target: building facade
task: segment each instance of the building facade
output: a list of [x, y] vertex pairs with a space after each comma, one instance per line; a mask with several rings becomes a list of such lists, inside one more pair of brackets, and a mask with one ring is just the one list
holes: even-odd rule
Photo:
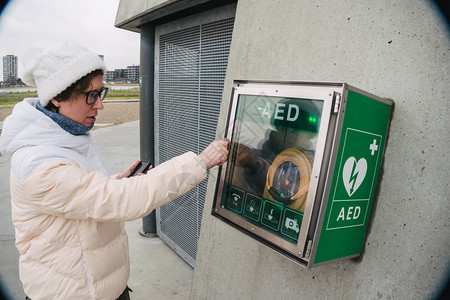
[[[390, 3], [384, 0], [362, 1], [308, 1], [288, 0], [284, 1], [260, 0], [238, 0], [236, 6], [231, 45], [228, 53], [223, 54], [227, 64], [220, 107], [202, 111], [198, 104], [199, 124], [212, 120], [211, 112], [218, 113], [216, 139], [224, 138], [234, 80], [253, 79], [279, 81], [346, 82], [385, 98], [394, 99], [395, 105], [379, 185], [362, 254], [359, 258], [341, 261], [309, 270], [302, 267], [212, 215], [218, 169], [211, 169], [204, 204], [198, 211], [203, 214], [190, 299], [437, 299], [450, 274], [448, 217], [450, 213], [448, 173], [449, 168], [448, 109], [450, 52], [449, 28], [445, 18], [432, 1], [403, 0]], [[198, 35], [190, 34], [195, 28], [193, 14], [201, 13], [210, 20], [217, 15], [217, 4], [227, 5], [230, 1], [184, 0], [148, 0], [130, 1], [120, 0], [115, 27], [141, 33], [141, 68], [142, 84], [141, 103], [156, 103], [156, 109], [141, 119], [140, 130], [154, 130], [153, 123], [143, 123], [153, 116], [160, 119], [162, 105], [172, 105], [168, 122], [153, 133], [156, 137], [167, 128], [168, 133], [174, 133], [185, 124], [188, 114], [173, 118], [177, 108], [187, 107], [185, 90], [204, 64], [198, 45]], [[167, 41], [173, 32], [158, 33], [166, 23], [172, 23], [173, 31], [181, 36], [179, 41]], [[177, 67], [176, 73], [154, 57], [165, 53], [161, 49], [169, 49], [167, 61]], [[194, 204], [187, 201], [171, 208], [176, 212], [192, 208]], [[141, 145], [148, 144], [158, 150], [158, 137], [155, 142], [141, 137]], [[168, 97], [158, 102], [161, 92], [167, 92]], [[177, 82], [174, 88], [165, 88], [165, 83]], [[200, 104], [212, 102], [208, 98]]]
[[133, 82], [138, 82], [139, 80], [139, 76], [140, 72], [139, 71], [140, 67], [138, 66], [134, 66], [135, 65], [131, 66], [127, 66], [127, 68], [125, 72], [127, 78]]
[[7, 55], [3, 57], [3, 81], [11, 85], [12, 84], [16, 84], [18, 77], [18, 57], [13, 55]]
[[105, 74], [104, 79], [106, 82], [111, 83], [135, 83], [139, 82], [140, 73], [139, 69], [140, 70], [139, 66], [136, 66], [132, 65], [134, 66], [129, 66], [128, 65], [126, 69], [116, 69], [113, 71], [109, 71]]

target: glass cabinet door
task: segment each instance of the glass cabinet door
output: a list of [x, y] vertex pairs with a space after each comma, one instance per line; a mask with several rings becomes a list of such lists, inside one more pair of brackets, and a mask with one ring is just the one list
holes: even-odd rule
[[317, 146], [319, 128], [323, 107], [323, 101], [310, 99], [278, 97], [263, 97], [256, 95], [239, 95], [232, 139], [232, 161], [227, 166], [227, 175], [221, 205], [226, 209], [237, 214], [245, 220], [256, 225], [263, 225], [265, 229], [293, 243], [297, 243], [306, 202], [314, 158]]
[[252, 233], [259, 235], [273, 243], [287, 247], [289, 251], [298, 252], [298, 243], [306, 207], [309, 200], [310, 193], [314, 194], [317, 183], [317, 176], [313, 176], [315, 168], [318, 173], [322, 159], [331, 104], [330, 93], [315, 89], [303, 91], [290, 88], [236, 88], [230, 113], [227, 136], [231, 141], [229, 160], [222, 168], [220, 191], [216, 200], [223, 215]]

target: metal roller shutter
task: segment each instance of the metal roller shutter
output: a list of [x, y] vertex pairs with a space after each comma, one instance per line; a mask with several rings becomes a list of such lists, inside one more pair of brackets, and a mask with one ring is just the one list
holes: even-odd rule
[[[158, 164], [189, 151], [200, 153], [209, 143], [215, 139], [216, 128], [219, 112], [233, 27], [234, 18], [226, 19], [160, 35], [157, 56], [157, 80], [156, 153]], [[190, 264], [194, 266], [197, 249], [197, 243], [200, 233], [201, 222], [207, 183], [207, 179], [197, 187], [185, 195], [162, 207], [157, 211], [158, 235]]]

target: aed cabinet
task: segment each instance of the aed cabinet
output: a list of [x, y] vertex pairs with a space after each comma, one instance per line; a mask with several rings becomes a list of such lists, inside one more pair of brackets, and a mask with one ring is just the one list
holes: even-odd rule
[[268, 246], [308, 268], [346, 258], [356, 257], [361, 253], [370, 217], [386, 143], [393, 102], [373, 95], [344, 83], [248, 81], [247, 81], [234, 81], [225, 136], [230, 142], [230, 150], [227, 162], [219, 168], [212, 214]]

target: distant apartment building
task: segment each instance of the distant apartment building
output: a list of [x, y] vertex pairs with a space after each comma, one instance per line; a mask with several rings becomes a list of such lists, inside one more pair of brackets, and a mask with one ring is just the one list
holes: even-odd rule
[[3, 57], [3, 82], [11, 84], [16, 84], [18, 77], [18, 57], [13, 55], [7, 55]]
[[104, 75], [104, 80], [107, 82], [113, 82], [115, 77], [115, 72], [113, 71], [107, 71]]
[[126, 77], [130, 79], [130, 80], [134, 82], [138, 82], [139, 81], [140, 73], [140, 67], [138, 66], [134, 66], [134, 65], [132, 66], [127, 66], [126, 73]]
[[135, 83], [139, 82], [140, 73], [139, 70], [139, 66], [127, 66], [127, 68], [125, 69], [116, 69], [113, 71], [109, 71], [105, 74], [104, 79], [106, 82], [125, 83]]

